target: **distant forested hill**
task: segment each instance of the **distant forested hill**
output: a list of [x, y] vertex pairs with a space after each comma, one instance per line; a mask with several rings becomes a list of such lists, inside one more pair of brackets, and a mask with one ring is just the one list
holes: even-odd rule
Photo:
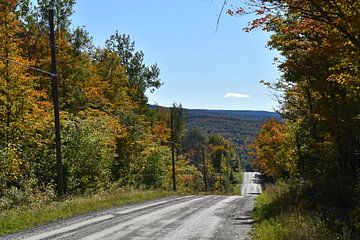
[[227, 110], [208, 110], [184, 109], [187, 116], [187, 128], [192, 129], [196, 128], [202, 131], [202, 133], [206, 135], [217, 134], [221, 135], [233, 142], [235, 147], [239, 153], [243, 164], [247, 168], [249, 168], [248, 144], [251, 144], [261, 127], [268, 119], [273, 118], [281, 119], [277, 113], [272, 112], [260, 111]]

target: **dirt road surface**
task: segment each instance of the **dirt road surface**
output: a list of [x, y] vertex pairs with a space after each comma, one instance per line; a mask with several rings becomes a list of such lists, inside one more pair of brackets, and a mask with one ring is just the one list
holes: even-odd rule
[[246, 172], [243, 177], [244, 181], [241, 190], [243, 196], [222, 196], [218, 195], [177, 197], [165, 198], [140, 204], [129, 205], [124, 207], [107, 210], [84, 215], [74, 218], [45, 225], [19, 233], [6, 236], [2, 239], [25, 239], [29, 240], [52, 239], [80, 239], [84, 240], [105, 239], [126, 239], [157, 240], [212, 239], [216, 240], [249, 239], [249, 234], [253, 221], [250, 216], [256, 195], [261, 192], [261, 188], [256, 182], [255, 173]]

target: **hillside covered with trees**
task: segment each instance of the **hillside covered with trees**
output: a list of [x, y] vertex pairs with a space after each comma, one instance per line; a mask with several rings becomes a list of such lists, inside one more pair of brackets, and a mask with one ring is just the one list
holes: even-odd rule
[[220, 135], [229, 140], [233, 143], [236, 150], [239, 155], [242, 165], [244, 169], [251, 170], [251, 158], [250, 153], [251, 149], [251, 145], [254, 141], [256, 136], [260, 131], [262, 125], [268, 120], [274, 118], [280, 120], [280, 116], [276, 113], [272, 112], [260, 111], [226, 110], [206, 110], [186, 109], [185, 112], [186, 113], [187, 125], [189, 129], [198, 129], [205, 135], [214, 135], [212, 134]]

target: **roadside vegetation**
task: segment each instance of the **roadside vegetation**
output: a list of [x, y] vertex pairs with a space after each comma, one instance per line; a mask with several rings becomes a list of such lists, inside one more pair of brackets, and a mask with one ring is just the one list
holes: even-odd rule
[[[304, 201], [308, 197], [298, 188], [302, 188], [298, 184], [286, 182], [281, 180], [277, 182], [275, 186], [268, 185], [263, 193], [256, 199], [256, 206], [253, 213], [253, 217], [256, 223], [253, 234], [254, 240], [301, 240], [305, 239], [314, 240], [334, 239], [339, 240], [345, 240], [356, 239], [352, 237], [351, 229], [342, 221], [331, 222], [326, 212], [308, 207]], [[336, 209], [328, 209], [328, 211], [333, 211]]]
[[26, 205], [0, 212], [0, 235], [17, 232], [37, 225], [67, 218], [103, 209], [114, 207], [119, 207], [126, 204], [135, 203], [173, 195], [172, 192], [149, 190], [135, 190], [125, 189], [121, 190], [117, 188], [113, 188], [106, 191], [99, 192], [96, 194], [85, 196], [69, 196], [59, 201], [43, 202], [33, 202], [29, 205]]
[[[0, 235], [42, 223], [108, 207], [165, 196], [173, 187], [172, 177], [171, 144], [175, 149], [175, 170], [177, 191], [181, 193], [195, 193], [204, 192], [206, 182], [207, 192], [233, 192], [232, 184], [238, 184], [239, 180], [233, 173], [241, 171], [238, 155], [230, 141], [219, 135], [204, 135], [195, 129], [185, 130], [186, 117], [180, 103], [168, 108], [149, 106], [146, 93], [155, 91], [162, 85], [160, 70], [156, 64], [148, 65], [144, 63], [144, 53], [136, 49], [134, 41], [127, 35], [114, 32], [102, 47], [94, 47], [91, 37], [84, 28], [70, 26], [75, 0], [58, 0], [55, 9], [56, 43], [57, 49], [62, 156], [62, 165], [56, 162], [51, 80], [47, 72], [51, 67], [49, 45], [49, 25], [48, 20], [50, 0], [29, 1], [25, 0], [0, 1], [0, 188]], [[63, 186], [59, 185], [57, 169], [63, 168]], [[121, 189], [137, 189], [128, 192]]]
[[255, 239], [360, 239], [360, 131], [360, 23], [360, 1], [333, 1], [260, 0], [249, 1], [247, 6], [233, 7], [226, 12], [230, 15], [256, 14], [257, 18], [244, 30], [249, 31], [260, 28], [272, 34], [267, 46], [278, 51], [281, 57], [275, 60], [282, 75], [275, 84], [263, 82], [276, 92], [279, 99], [282, 121], [271, 120], [264, 125], [253, 146], [255, 158], [253, 164], [274, 186], [268, 187], [264, 194], [259, 197], [254, 215], [258, 222], [255, 231]]

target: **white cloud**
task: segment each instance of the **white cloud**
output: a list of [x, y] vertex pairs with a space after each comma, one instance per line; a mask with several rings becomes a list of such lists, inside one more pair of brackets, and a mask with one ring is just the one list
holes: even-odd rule
[[250, 98], [251, 96], [247, 94], [237, 93], [228, 93], [226, 94], [225, 94], [224, 98]]

